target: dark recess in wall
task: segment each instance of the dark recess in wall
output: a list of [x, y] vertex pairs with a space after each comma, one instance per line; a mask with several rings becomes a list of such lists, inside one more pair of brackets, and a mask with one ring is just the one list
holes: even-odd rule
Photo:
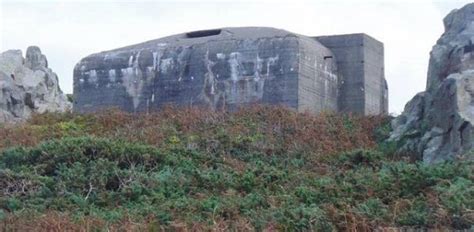
[[186, 37], [189, 38], [196, 38], [209, 36], [218, 35], [221, 33], [221, 29], [213, 29], [211, 30], [207, 30], [195, 31], [186, 33]]

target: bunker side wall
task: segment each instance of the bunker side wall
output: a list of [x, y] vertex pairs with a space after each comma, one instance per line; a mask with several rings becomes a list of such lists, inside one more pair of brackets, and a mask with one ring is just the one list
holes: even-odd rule
[[365, 114], [369, 115], [382, 114], [388, 114], [388, 91], [385, 78], [384, 67], [384, 47], [382, 43], [368, 36], [364, 36], [364, 60], [365, 80], [364, 84], [365, 94]]
[[386, 83], [384, 71], [384, 48], [382, 43], [365, 34], [350, 34], [346, 35], [342, 35], [315, 37], [315, 39], [319, 41], [325, 46], [332, 50], [336, 57], [339, 77], [339, 111], [357, 113], [366, 115], [385, 114], [388, 112], [388, 89]]
[[363, 37], [359, 34], [355, 34], [353, 35], [329, 36], [315, 37], [315, 39], [321, 42], [325, 46], [329, 48], [335, 54], [339, 79], [338, 83], [339, 85], [339, 92], [338, 107], [340, 112], [365, 114], [365, 98], [366, 98], [364, 90], [365, 85], [364, 80], [365, 76], [364, 69], [364, 44]]
[[335, 57], [333, 53], [327, 48], [310, 38], [306, 39], [304, 38], [299, 41], [299, 66], [298, 89], [298, 111], [304, 111], [315, 112], [330, 111], [334, 112], [338, 110], [338, 81]]

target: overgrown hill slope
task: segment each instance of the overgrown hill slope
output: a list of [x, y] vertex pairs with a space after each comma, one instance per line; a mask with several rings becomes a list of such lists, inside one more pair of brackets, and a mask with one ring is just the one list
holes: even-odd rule
[[156, 113], [136, 115], [115, 111], [109, 111], [94, 115], [50, 114], [34, 116], [27, 124], [0, 127], [0, 230], [118, 230], [153, 231], [162, 229], [179, 230], [307, 230], [322, 231], [345, 230], [369, 230], [395, 227], [461, 229], [471, 229], [474, 222], [474, 164], [460, 161], [429, 166], [392, 154], [392, 145], [380, 142], [389, 134], [388, 118], [378, 117], [362, 117], [326, 114], [316, 115], [296, 113], [283, 108], [269, 107], [253, 107], [232, 113], [214, 112], [196, 108], [180, 109], [168, 108]]

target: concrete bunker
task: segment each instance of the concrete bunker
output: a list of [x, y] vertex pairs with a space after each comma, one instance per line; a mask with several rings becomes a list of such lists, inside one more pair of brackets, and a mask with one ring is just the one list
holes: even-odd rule
[[216, 109], [234, 109], [244, 105], [257, 104], [283, 105], [302, 111], [318, 112], [325, 111], [336, 111], [366, 114], [387, 114], [387, 92], [383, 69], [383, 44], [364, 34], [317, 37], [309, 37], [274, 28], [246, 27], [244, 28], [224, 28], [189, 32], [146, 42], [139, 44], [91, 55], [81, 60], [74, 69], [74, 110], [78, 112], [90, 112], [109, 107], [117, 107], [123, 110], [134, 112], [155, 110], [167, 104], [173, 104], [182, 106], [203, 105]]

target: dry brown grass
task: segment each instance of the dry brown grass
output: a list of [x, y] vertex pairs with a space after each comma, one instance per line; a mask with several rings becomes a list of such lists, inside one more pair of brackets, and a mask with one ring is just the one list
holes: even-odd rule
[[359, 148], [371, 148], [376, 145], [373, 130], [387, 119], [379, 116], [367, 117], [351, 115], [341, 115], [326, 113], [317, 115], [309, 113], [298, 113], [286, 108], [266, 106], [253, 106], [233, 112], [213, 111], [201, 108], [184, 108], [166, 107], [160, 111], [148, 114], [135, 114], [123, 112], [116, 110], [109, 110], [94, 114], [79, 115], [69, 114], [51, 114], [35, 115], [26, 124], [13, 126], [3, 126], [0, 130], [0, 149], [16, 146], [32, 146], [46, 140], [68, 136], [95, 135], [93, 136], [123, 139], [132, 142], [139, 142], [157, 146], [166, 146], [170, 140], [189, 147], [202, 149], [208, 152], [217, 152], [226, 153], [234, 146], [236, 140], [242, 147], [242, 141], [248, 146], [244, 149], [250, 149], [269, 155], [287, 153], [309, 153], [319, 157], [323, 155], [329, 155]]

